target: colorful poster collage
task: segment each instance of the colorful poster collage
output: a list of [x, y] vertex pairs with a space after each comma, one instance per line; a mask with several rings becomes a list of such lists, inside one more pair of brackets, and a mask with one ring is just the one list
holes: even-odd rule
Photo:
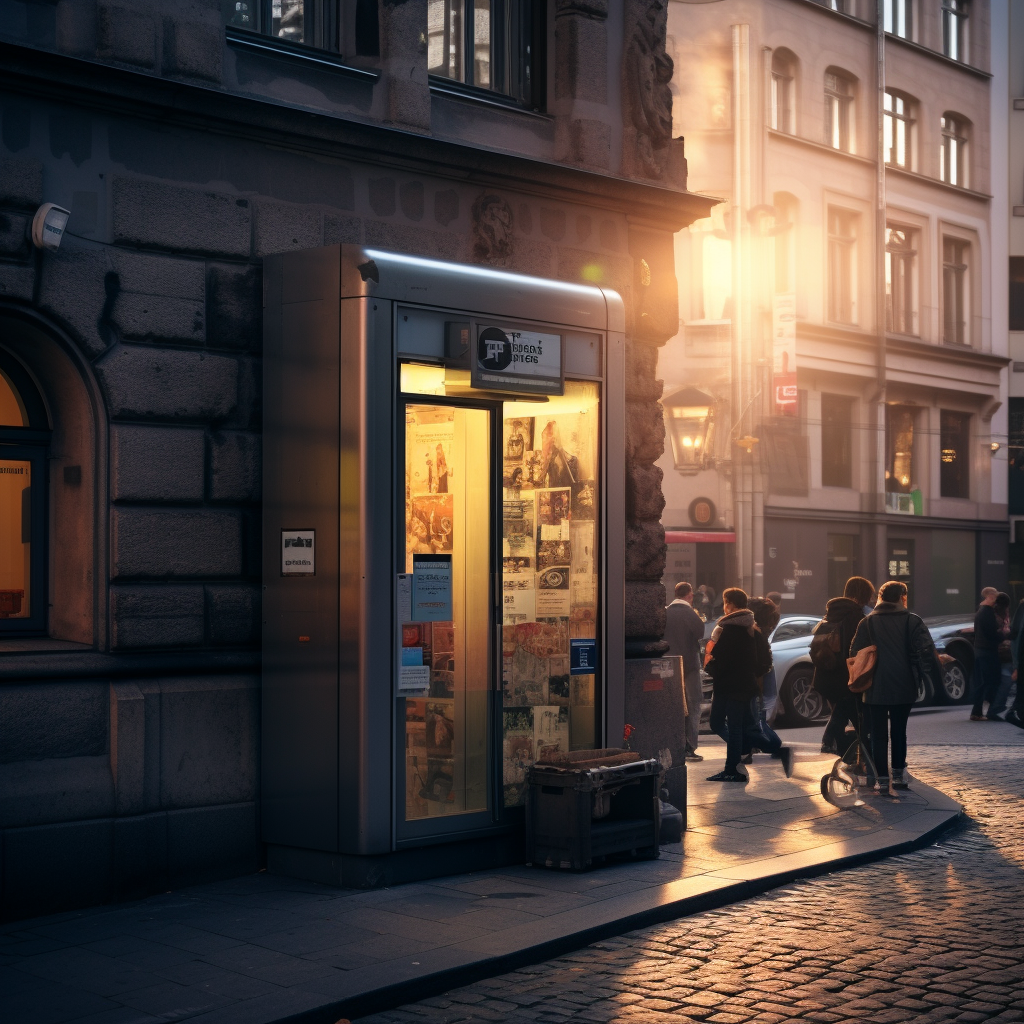
[[[503, 696], [503, 775], [505, 807], [524, 803], [527, 769], [537, 759], [574, 746], [593, 746], [595, 676], [569, 675], [569, 639], [575, 637], [596, 637], [598, 590], [597, 544], [599, 399], [597, 386], [567, 381], [564, 404], [557, 399], [531, 416], [507, 414], [503, 424]], [[590, 722], [589, 739], [581, 724]]]
[[[453, 621], [413, 622], [401, 624], [402, 651], [416, 652], [417, 664], [423, 665], [426, 687], [406, 698], [406, 820], [452, 812], [455, 804], [456, 714], [455, 707], [456, 647]], [[452, 461], [455, 429], [453, 408], [424, 405], [407, 407], [406, 445], [406, 572], [414, 572], [414, 555], [451, 555], [454, 542], [454, 519]]]

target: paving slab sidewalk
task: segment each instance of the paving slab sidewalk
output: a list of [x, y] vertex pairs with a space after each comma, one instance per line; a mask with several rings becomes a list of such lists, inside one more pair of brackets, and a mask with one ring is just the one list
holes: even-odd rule
[[208, 1024], [269, 1024], [286, 1021], [332, 1024], [548, 958], [612, 934], [735, 902], [778, 885], [897, 853], [931, 842], [960, 816], [960, 804], [918, 782], [897, 802], [877, 796], [856, 809], [840, 811], [820, 798], [819, 780], [833, 763], [808, 746], [799, 750], [794, 777], [786, 780], [778, 762], [756, 757], [747, 785], [704, 782], [723, 765], [723, 747], [709, 742], [704, 763], [690, 765], [689, 823], [683, 843], [663, 846], [660, 860], [615, 864], [582, 874], [516, 866], [372, 891], [338, 889], [262, 873], [177, 891], [137, 902], [10, 923], [0, 927], [0, 1018], [7, 1024], [144, 1024], [183, 1020]]

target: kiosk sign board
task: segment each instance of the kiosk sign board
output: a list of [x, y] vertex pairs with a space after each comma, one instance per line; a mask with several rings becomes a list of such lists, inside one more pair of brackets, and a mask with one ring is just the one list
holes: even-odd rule
[[473, 388], [514, 393], [561, 395], [564, 391], [563, 339], [561, 335], [521, 329], [515, 327], [482, 324], [476, 326], [476, 342], [471, 361], [471, 380]]

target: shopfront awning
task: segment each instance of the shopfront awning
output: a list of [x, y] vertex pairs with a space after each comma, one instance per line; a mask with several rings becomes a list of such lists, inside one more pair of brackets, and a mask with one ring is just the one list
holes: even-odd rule
[[735, 543], [735, 531], [696, 531], [674, 530], [665, 530], [665, 539], [667, 544], [698, 543]]

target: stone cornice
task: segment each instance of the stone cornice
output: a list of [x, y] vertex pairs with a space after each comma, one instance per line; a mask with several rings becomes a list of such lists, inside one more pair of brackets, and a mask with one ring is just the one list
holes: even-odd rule
[[718, 200], [684, 191], [438, 139], [337, 116], [300, 109], [264, 99], [236, 95], [205, 86], [179, 82], [52, 52], [0, 41], [0, 89], [120, 116], [143, 118], [196, 131], [213, 132], [279, 147], [421, 174], [608, 209], [660, 224], [666, 231], [675, 232], [707, 214]]

